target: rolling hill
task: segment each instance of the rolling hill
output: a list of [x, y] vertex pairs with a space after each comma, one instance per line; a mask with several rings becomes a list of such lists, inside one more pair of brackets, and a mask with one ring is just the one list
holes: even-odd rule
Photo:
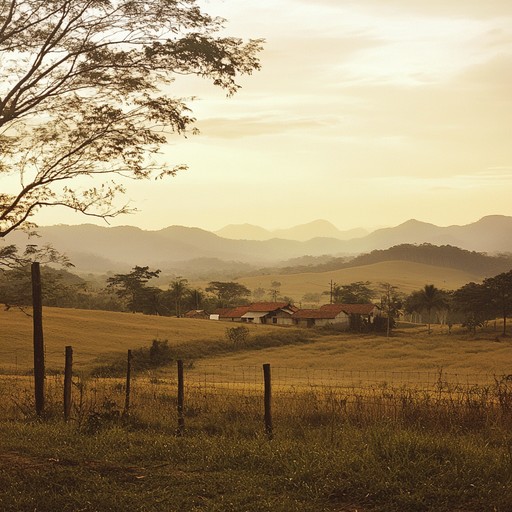
[[[100, 272], [125, 270], [137, 265], [150, 265], [170, 272], [184, 262], [201, 258], [207, 260], [216, 259], [260, 266], [271, 266], [292, 258], [328, 255], [338, 256], [355, 255], [379, 249], [385, 249], [400, 244], [448, 244], [465, 249], [490, 253], [512, 252], [512, 217], [494, 215], [468, 225], [443, 227], [411, 220], [393, 228], [379, 229], [365, 236], [348, 240], [317, 236], [306, 241], [277, 238], [266, 240], [239, 240], [224, 238], [214, 233], [202, 229], [180, 226], [172, 226], [156, 231], [149, 231], [130, 226], [112, 227], [102, 227], [88, 224], [75, 226], [59, 225], [39, 228], [40, 238], [28, 240], [23, 232], [14, 232], [1, 243], [22, 245], [26, 243], [51, 244], [58, 250], [67, 254], [76, 265], [78, 270], [84, 272]], [[298, 230], [295, 236], [302, 236], [303, 231]]]

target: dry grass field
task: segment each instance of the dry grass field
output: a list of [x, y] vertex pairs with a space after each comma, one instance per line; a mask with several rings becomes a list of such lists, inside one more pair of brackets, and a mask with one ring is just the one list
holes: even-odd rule
[[[211, 339], [216, 340], [224, 337], [226, 324], [212, 321], [150, 316], [139, 314], [54, 308], [44, 308], [43, 318], [47, 365], [51, 368], [58, 368], [62, 366], [65, 346], [70, 345], [74, 347], [74, 357], [77, 367], [85, 369], [96, 359], [114, 353], [149, 345], [153, 339], [168, 340], [170, 344], [179, 344]], [[16, 363], [20, 369], [29, 368], [32, 363], [32, 318], [15, 308], [8, 311], [0, 308], [0, 368], [13, 369]], [[254, 330], [262, 331], [272, 328], [265, 326], [249, 326]]]
[[[454, 290], [471, 281], [479, 282], [482, 277], [466, 272], [448, 268], [427, 265], [418, 263], [398, 261], [389, 261], [375, 264], [320, 273], [280, 274], [261, 275], [250, 277], [242, 277], [236, 281], [253, 290], [257, 288], [270, 289], [272, 281], [277, 281], [281, 283], [280, 291], [281, 295], [291, 297], [298, 303], [306, 293], [321, 293], [329, 290], [329, 284], [331, 280], [339, 284], [346, 284], [359, 281], [370, 281], [375, 288], [382, 282], [388, 282], [398, 287], [401, 292], [408, 293], [421, 288], [426, 284], [433, 284], [440, 289]], [[194, 282], [194, 286], [207, 287], [207, 282]]]
[[[208, 354], [208, 342], [218, 342], [225, 339], [226, 328], [238, 325], [233, 323], [148, 316], [135, 314], [52, 308], [44, 308], [46, 360], [49, 369], [62, 369], [65, 345], [73, 345], [74, 351], [75, 369], [87, 370], [115, 354], [123, 354], [128, 349], [150, 346], [152, 339], [168, 340], [170, 345], [198, 346], [199, 358], [204, 350], [204, 356], [194, 365], [199, 368], [203, 365], [222, 365], [230, 367], [257, 366], [267, 362], [277, 367], [321, 369], [328, 368], [374, 372], [436, 372], [441, 370], [453, 373], [472, 374], [478, 383], [477, 374], [504, 375], [512, 374], [512, 339], [503, 338], [497, 343], [496, 336], [501, 330], [490, 329], [473, 338], [455, 325], [452, 334], [436, 326], [430, 335], [424, 326], [397, 329], [391, 338], [379, 335], [357, 335], [349, 333], [321, 333], [310, 330], [303, 331], [310, 339], [309, 343], [287, 344], [276, 347], [230, 351], [228, 344], [225, 352], [218, 355]], [[32, 365], [32, 318], [19, 311], [1, 309], [0, 314], [0, 368], [26, 370]], [[270, 333], [289, 333], [297, 329], [250, 324], [251, 335]]]

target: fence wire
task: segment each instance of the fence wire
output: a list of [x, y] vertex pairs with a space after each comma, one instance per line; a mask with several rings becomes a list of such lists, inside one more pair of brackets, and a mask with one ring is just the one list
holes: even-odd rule
[[[420, 424], [425, 426], [474, 428], [512, 425], [512, 375], [463, 374], [440, 371], [420, 372], [298, 368], [276, 366], [271, 368], [272, 411], [275, 422], [282, 428], [341, 424], [344, 420], [362, 424], [384, 421]], [[188, 367], [185, 363], [184, 380], [184, 414], [186, 427], [209, 432], [233, 429], [261, 430], [263, 412], [264, 382], [262, 366], [197, 365]], [[133, 371], [128, 398], [125, 378], [92, 378], [74, 374], [72, 382], [72, 420], [82, 427], [97, 428], [102, 422], [115, 420], [128, 414], [144, 424], [173, 430], [177, 423], [178, 377], [175, 371], [160, 375], [155, 373]], [[12, 371], [0, 375], [0, 414], [6, 419], [19, 419], [34, 416], [34, 389], [33, 376], [16, 374]], [[63, 415], [63, 374], [54, 374], [45, 377], [46, 415], [59, 417]]]

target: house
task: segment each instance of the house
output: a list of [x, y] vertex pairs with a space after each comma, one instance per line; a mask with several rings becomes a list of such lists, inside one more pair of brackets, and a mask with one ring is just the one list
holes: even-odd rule
[[318, 326], [324, 326], [330, 324], [344, 325], [348, 328], [354, 320], [365, 323], [373, 323], [374, 318], [379, 314], [380, 308], [373, 304], [326, 304], [317, 309], [305, 309], [296, 311], [292, 316], [292, 320], [294, 325], [309, 327]]
[[229, 309], [224, 308], [215, 311], [214, 314], [218, 316], [219, 320], [248, 323], [270, 324], [279, 325], [293, 325], [292, 315], [299, 309], [287, 302], [259, 302], [244, 306], [240, 306]]

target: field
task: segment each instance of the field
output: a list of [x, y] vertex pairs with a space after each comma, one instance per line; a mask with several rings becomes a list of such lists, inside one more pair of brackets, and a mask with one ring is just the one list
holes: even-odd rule
[[[225, 329], [238, 324], [203, 320], [148, 316], [135, 314], [52, 308], [44, 308], [44, 321], [47, 366], [51, 369], [62, 369], [65, 345], [73, 346], [76, 366], [84, 371], [115, 354], [125, 354], [127, 350], [150, 345], [153, 339], [168, 340], [171, 346], [183, 347], [183, 358], [195, 346], [194, 359], [207, 360], [208, 364], [235, 366], [252, 366], [268, 362], [278, 366], [320, 368], [346, 368], [365, 371], [435, 371], [442, 369], [457, 373], [480, 374], [512, 374], [512, 342], [506, 338], [499, 342], [495, 341], [500, 331], [499, 325], [473, 338], [455, 326], [452, 334], [448, 334], [446, 329], [435, 328], [429, 336], [424, 325], [400, 329], [389, 339], [383, 336], [323, 333], [304, 329], [283, 328], [261, 325], [249, 325], [252, 336], [268, 333], [298, 333], [309, 339], [309, 343], [279, 344], [275, 347], [238, 350], [233, 350], [225, 339]], [[12, 370], [16, 367], [20, 370], [29, 369], [32, 362], [32, 318], [17, 310], [4, 311], [0, 309], [0, 368]], [[219, 350], [218, 343], [224, 343], [224, 350]]]
[[[246, 345], [236, 347], [225, 339], [225, 330], [231, 323], [47, 308], [44, 313], [48, 367], [62, 369], [65, 345], [73, 345], [75, 354], [74, 401], [70, 422], [62, 421], [62, 375], [48, 375], [45, 422], [34, 418], [30, 376], [0, 375], [0, 509], [4, 512], [52, 511], [287, 512], [512, 512], [512, 380], [512, 340], [497, 337], [493, 325], [473, 338], [456, 326], [450, 334], [438, 327], [429, 335], [424, 326], [403, 326], [390, 337], [253, 325]], [[129, 415], [122, 413], [126, 390], [122, 378], [98, 379], [81, 373], [118, 357], [124, 360], [128, 348], [148, 347], [153, 338], [168, 339], [172, 348], [186, 356], [184, 434], [176, 436], [178, 421], [175, 366], [134, 372]], [[0, 311], [0, 368], [24, 373], [30, 367], [31, 319], [17, 310]], [[263, 421], [263, 388], [261, 364], [272, 364], [274, 439], [266, 436]]]
[[[339, 284], [346, 284], [359, 281], [370, 281], [375, 288], [383, 281], [389, 282], [398, 287], [401, 292], [408, 293], [421, 288], [426, 284], [432, 284], [441, 289], [454, 290], [471, 281], [479, 282], [481, 277], [466, 272], [444, 267], [439, 267], [417, 263], [400, 261], [391, 261], [321, 273], [281, 274], [276, 274], [241, 278], [236, 281], [253, 290], [259, 287], [268, 290], [271, 286], [271, 281], [277, 281], [281, 283], [280, 294], [293, 298], [298, 303], [306, 293], [321, 293], [329, 290], [331, 280]], [[207, 283], [196, 283], [204, 287]]]

